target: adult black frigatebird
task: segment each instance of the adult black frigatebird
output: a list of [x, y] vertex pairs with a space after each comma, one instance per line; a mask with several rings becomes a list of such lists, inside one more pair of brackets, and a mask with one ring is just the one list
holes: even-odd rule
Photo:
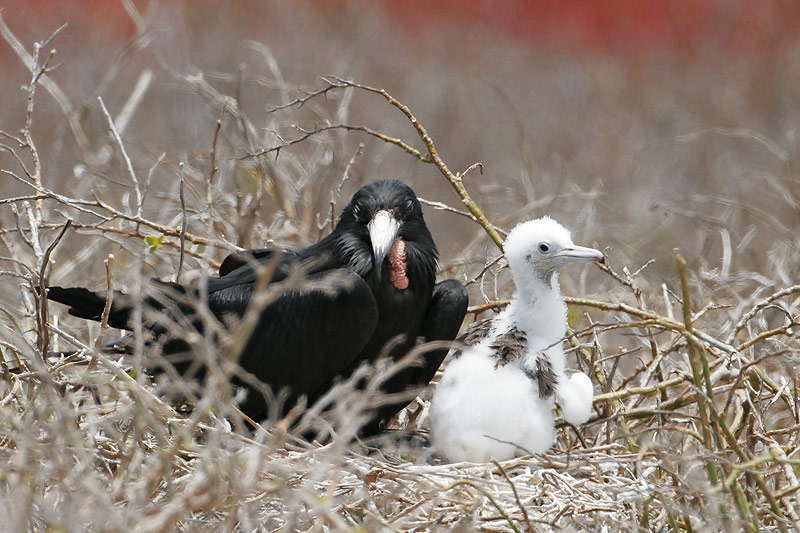
[[[202, 323], [186, 298], [202, 298], [213, 315], [228, 327], [243, 317], [253, 297], [260, 267], [274, 266], [269, 283], [282, 281], [298, 268], [307, 276], [300, 287], [287, 290], [261, 310], [257, 324], [239, 356], [239, 366], [275, 391], [288, 390], [284, 413], [305, 396], [309, 405], [321, 397], [339, 377], [347, 376], [362, 363], [376, 360], [383, 353], [396, 360], [406, 354], [420, 339], [453, 341], [466, 314], [467, 292], [458, 280], [435, 281], [438, 252], [423, 217], [421, 206], [413, 190], [398, 180], [379, 180], [359, 188], [343, 211], [333, 232], [316, 243], [303, 249], [260, 249], [232, 254], [223, 261], [218, 277], [208, 279], [202, 286], [190, 288], [155, 281], [156, 295], [144, 298], [144, 307], [188, 318], [195, 328], [202, 331]], [[107, 296], [81, 288], [49, 287], [47, 298], [70, 306], [69, 314], [100, 321]], [[421, 366], [406, 368], [384, 383], [382, 390], [392, 394], [429, 383], [446, 354], [446, 348], [424, 352]], [[108, 322], [111, 327], [131, 330], [134, 307], [130, 296], [115, 294]], [[189, 346], [165, 325], [151, 320], [145, 326], [161, 341], [163, 354], [186, 352]], [[362, 429], [362, 435], [373, 435], [408, 402], [381, 406]], [[266, 399], [252, 389], [240, 409], [255, 421], [268, 416]], [[177, 370], [186, 370], [187, 362]]]

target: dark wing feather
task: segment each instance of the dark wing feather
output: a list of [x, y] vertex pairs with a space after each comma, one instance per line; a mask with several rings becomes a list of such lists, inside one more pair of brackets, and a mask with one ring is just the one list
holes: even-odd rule
[[461, 336], [457, 340], [467, 346], [472, 346], [478, 343], [486, 337], [490, 332], [493, 319], [491, 318], [487, 318], [482, 320], [473, 322], [467, 327], [467, 331]]
[[[458, 280], [450, 279], [436, 284], [426, 310], [420, 333], [424, 341], [453, 341], [458, 333], [467, 310], [468, 296], [465, 287]], [[426, 386], [434, 376], [448, 352], [449, 348], [438, 348], [422, 353], [421, 364], [403, 369], [391, 377], [381, 388], [384, 393], [395, 393]], [[381, 407], [371, 421], [362, 428], [362, 435], [377, 434], [381, 425], [389, 421], [408, 404], [407, 400], [397, 403], [389, 403]]]
[[[500, 367], [517, 358], [523, 353], [527, 343], [526, 335], [515, 327], [509, 328], [509, 330], [493, 339], [489, 346], [497, 360], [496, 367]], [[494, 318], [490, 317], [482, 320], [471, 323], [464, 335], [458, 338], [458, 342], [464, 347], [454, 351], [454, 357], [460, 356], [463, 352], [465, 348], [476, 345], [488, 337], [492, 329], [492, 325]]]
[[[372, 335], [378, 320], [377, 304], [368, 286], [361, 277], [343, 268], [309, 276], [300, 288], [287, 290], [261, 311], [258, 326], [241, 352], [239, 365], [259, 380], [269, 385], [275, 393], [283, 389], [288, 391], [284, 412], [304, 396], [312, 403], [324, 393], [334, 376], [339, 376], [357, 357]], [[240, 315], [239, 309], [248, 305], [251, 297], [252, 284], [210, 294], [209, 308], [219, 317]], [[267, 401], [252, 389], [241, 409], [253, 419], [262, 419], [267, 413]]]
[[520, 356], [523, 352], [527, 343], [526, 335], [514, 326], [503, 334], [498, 336], [488, 345], [497, 359], [495, 367], [501, 367]]
[[546, 399], [553, 395], [558, 382], [558, 378], [552, 367], [552, 364], [547, 355], [539, 352], [535, 369], [526, 369], [525, 373], [531, 379], [537, 383], [540, 399]]
[[[422, 334], [426, 342], [441, 340], [453, 341], [457, 335], [466, 314], [468, 303], [468, 296], [465, 286], [455, 279], [450, 279], [440, 282], [435, 286], [433, 296], [427, 310], [422, 328]], [[425, 364], [414, 374], [413, 381], [419, 384], [427, 384], [432, 379], [448, 352], [447, 348], [429, 351], [425, 356]]]
[[274, 268], [270, 277], [270, 284], [284, 280], [294, 269], [301, 269], [305, 274], [309, 275], [346, 267], [348, 262], [339, 256], [335, 244], [334, 233], [327, 237], [309, 247], [297, 250], [287, 249], [259, 249], [233, 253], [226, 257], [220, 267], [220, 277], [209, 279], [207, 283], [207, 291], [211, 293], [239, 285], [255, 283], [259, 268]]
[[460, 356], [465, 348], [476, 345], [488, 336], [491, 330], [492, 322], [493, 318], [486, 318], [469, 324], [465, 333], [456, 339], [456, 346], [458, 347], [453, 350], [453, 357], [456, 358]]
[[219, 268], [219, 276], [225, 276], [244, 265], [248, 264], [252, 261], [257, 261], [262, 264], [275, 256], [278, 250], [266, 248], [264, 249], [255, 249], [232, 253], [225, 258]]

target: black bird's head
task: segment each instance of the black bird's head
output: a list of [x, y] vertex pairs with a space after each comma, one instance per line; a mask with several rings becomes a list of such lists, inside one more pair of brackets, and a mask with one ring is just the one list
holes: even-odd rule
[[379, 180], [361, 187], [355, 194], [340, 216], [335, 232], [340, 250], [349, 260], [349, 268], [368, 280], [373, 277], [378, 281], [388, 278], [396, 289], [403, 290], [411, 283], [423, 281], [432, 284], [435, 275], [438, 252], [424, 220], [421, 206], [413, 190], [399, 180]]

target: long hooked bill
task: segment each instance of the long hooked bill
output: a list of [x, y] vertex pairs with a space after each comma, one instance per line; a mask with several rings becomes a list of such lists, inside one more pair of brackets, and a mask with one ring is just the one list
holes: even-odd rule
[[600, 251], [595, 249], [573, 245], [572, 245], [560, 251], [557, 255], [565, 262], [594, 262], [605, 263], [605, 255]]
[[372, 245], [374, 259], [378, 278], [380, 277], [383, 261], [395, 240], [400, 227], [400, 223], [389, 210], [381, 210], [376, 212], [367, 225]]

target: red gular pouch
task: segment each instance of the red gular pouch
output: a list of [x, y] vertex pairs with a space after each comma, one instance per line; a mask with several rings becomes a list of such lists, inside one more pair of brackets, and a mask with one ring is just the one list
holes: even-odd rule
[[401, 237], [397, 237], [394, 241], [388, 253], [387, 258], [388, 258], [392, 285], [399, 290], [403, 290], [407, 288], [409, 284], [407, 273], [407, 266], [406, 243]]

